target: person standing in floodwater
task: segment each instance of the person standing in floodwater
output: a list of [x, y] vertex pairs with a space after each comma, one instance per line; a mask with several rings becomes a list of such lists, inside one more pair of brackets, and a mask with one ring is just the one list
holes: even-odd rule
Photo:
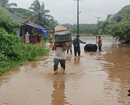
[[75, 57], [77, 54], [77, 52], [79, 57], [81, 52], [80, 49], [80, 43], [84, 44], [87, 43], [82, 41], [78, 38], [81, 36], [77, 35], [75, 39], [73, 40], [74, 50]]
[[72, 55], [72, 45], [73, 41], [72, 40], [68, 42], [67, 43], [67, 55], [69, 52], [69, 50]]
[[54, 60], [54, 74], [56, 74], [58, 69], [58, 65], [60, 62], [60, 64], [64, 71], [65, 71], [65, 67], [66, 59], [65, 52], [67, 48], [67, 44], [65, 43], [54, 43], [54, 45], [52, 47], [53, 52], [55, 49], [55, 56], [53, 62]]
[[101, 36], [98, 36], [98, 40], [97, 44], [98, 42], [98, 47], [99, 51], [102, 51], [102, 41]]

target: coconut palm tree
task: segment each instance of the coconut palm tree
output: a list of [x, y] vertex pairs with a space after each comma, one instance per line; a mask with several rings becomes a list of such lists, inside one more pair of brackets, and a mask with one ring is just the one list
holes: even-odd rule
[[43, 1], [41, 5], [39, 1], [40, 0], [36, 0], [30, 5], [32, 6], [28, 8], [34, 12], [29, 18], [29, 19], [38, 24], [42, 26], [47, 27], [47, 20], [52, 17], [52, 16], [48, 14], [50, 11], [45, 9], [45, 5]]
[[17, 4], [15, 3], [10, 3], [9, 5], [9, 0], [0, 0], [0, 6], [8, 9], [12, 6], [18, 7], [17, 6]]

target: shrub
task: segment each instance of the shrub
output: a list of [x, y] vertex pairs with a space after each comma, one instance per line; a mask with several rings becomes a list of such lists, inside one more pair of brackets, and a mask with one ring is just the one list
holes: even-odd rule
[[50, 50], [42, 46], [33, 45], [29, 44], [24, 44], [22, 40], [16, 36], [11, 34], [7, 34], [7, 32], [3, 29], [0, 28], [0, 75], [4, 73], [6, 71], [10, 70], [10, 69], [19, 65], [23, 64], [23, 62], [35, 60], [37, 56], [38, 57], [48, 55], [49, 51]]

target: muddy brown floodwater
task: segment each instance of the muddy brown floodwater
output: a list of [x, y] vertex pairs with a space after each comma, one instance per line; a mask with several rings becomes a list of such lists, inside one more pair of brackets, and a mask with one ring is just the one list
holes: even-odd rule
[[[81, 44], [81, 57], [75, 57], [74, 54], [68, 54], [66, 64], [66, 74], [62, 74], [62, 70], [59, 65], [59, 70], [57, 75], [53, 75], [53, 58], [54, 52], [52, 52], [50, 56], [44, 57], [37, 61], [33, 62], [29, 62], [25, 65], [18, 68], [10, 71], [1, 76], [0, 77], [0, 105], [130, 105], [130, 97], [128, 97], [128, 89], [130, 88], [130, 84], [126, 82], [130, 79], [130, 47], [123, 46], [119, 46], [110, 36], [102, 36], [103, 44], [102, 49], [103, 47], [103, 52], [84, 52], [84, 44]], [[79, 38], [88, 43], [96, 43], [95, 37], [90, 36], [86, 37]], [[49, 44], [46, 45], [49, 46]]]

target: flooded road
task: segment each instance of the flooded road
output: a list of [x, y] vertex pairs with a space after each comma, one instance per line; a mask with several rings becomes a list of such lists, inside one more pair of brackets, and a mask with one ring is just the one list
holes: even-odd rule
[[[39, 60], [34, 62], [30, 62], [25, 65], [13, 70], [6, 73], [0, 77], [0, 105], [130, 105], [130, 97], [128, 97], [128, 89], [130, 88], [130, 84], [126, 82], [130, 79], [130, 47], [120, 46], [113, 41], [112, 37], [102, 36], [103, 46], [102, 45], [103, 52], [84, 52], [84, 44], [81, 44], [81, 57], [75, 57], [74, 54], [68, 54], [66, 62], [66, 73], [62, 75], [62, 70], [59, 64], [59, 70], [57, 75], [53, 75], [53, 57], [54, 53], [52, 52], [50, 56], [44, 57]], [[95, 37], [80, 37], [84, 42], [95, 44], [96, 42]]]

